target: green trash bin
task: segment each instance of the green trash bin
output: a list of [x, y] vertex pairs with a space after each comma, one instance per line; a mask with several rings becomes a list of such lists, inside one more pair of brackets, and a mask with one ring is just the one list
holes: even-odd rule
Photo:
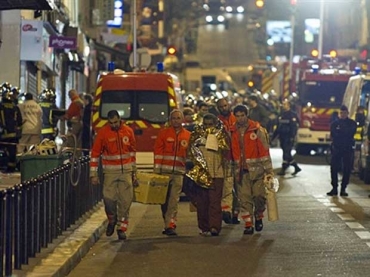
[[21, 176], [21, 181], [29, 180], [45, 173], [46, 172], [58, 167], [63, 164], [63, 163], [66, 158], [65, 156], [61, 155], [27, 155], [19, 157]]

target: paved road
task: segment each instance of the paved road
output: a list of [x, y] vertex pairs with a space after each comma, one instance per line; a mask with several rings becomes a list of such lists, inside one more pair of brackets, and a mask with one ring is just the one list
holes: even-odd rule
[[[370, 187], [362, 184], [354, 177], [349, 187], [350, 198], [328, 197], [324, 193], [330, 189], [329, 166], [325, 164], [324, 158], [307, 157], [299, 160], [303, 170], [298, 176], [293, 177], [288, 174], [280, 180], [281, 185], [278, 195], [280, 218], [279, 222], [269, 222], [265, 219], [265, 227], [262, 233], [251, 236], [242, 235], [243, 227], [239, 225], [224, 225], [219, 237], [202, 237], [197, 234], [196, 214], [189, 212], [188, 202], [181, 203], [178, 218], [178, 237], [172, 238], [161, 235], [162, 224], [159, 207], [136, 204], [132, 208], [128, 239], [125, 243], [117, 241], [115, 237], [100, 239], [76, 268], [70, 273], [69, 277], [85, 276], [89, 277], [112, 276], [146, 277], [189, 276], [257, 276], [262, 277], [299, 276], [369, 276], [370, 268], [370, 201], [368, 197]], [[275, 148], [272, 152], [275, 169], [279, 167], [281, 160], [281, 151]]]

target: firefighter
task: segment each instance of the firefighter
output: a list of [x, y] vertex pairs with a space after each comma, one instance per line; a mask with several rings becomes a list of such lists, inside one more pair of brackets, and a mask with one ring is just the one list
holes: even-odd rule
[[170, 178], [168, 190], [168, 195], [165, 203], [161, 206], [162, 216], [164, 220], [164, 229], [162, 233], [168, 236], [176, 236], [176, 219], [178, 207], [178, 203], [182, 189], [183, 180], [183, 176], [185, 172], [185, 167], [186, 155], [190, 137], [190, 132], [183, 127], [182, 125], [184, 118], [183, 114], [180, 110], [176, 109], [170, 113], [169, 126], [161, 130], [156, 140], [154, 147], [154, 172], [160, 174], [168, 175]]
[[56, 97], [55, 92], [51, 89], [44, 89], [41, 93], [39, 97], [39, 105], [41, 106], [42, 110], [42, 129], [41, 133], [42, 135], [42, 139], [47, 139], [54, 140], [57, 134], [57, 123], [58, 119], [54, 116], [53, 115], [53, 110], [57, 109], [57, 107], [55, 103]]
[[125, 240], [127, 227], [129, 222], [129, 212], [133, 199], [133, 185], [137, 185], [136, 168], [136, 142], [133, 130], [122, 122], [117, 110], [110, 110], [107, 115], [109, 123], [99, 130], [95, 139], [91, 154], [90, 169], [90, 173], [91, 183], [95, 185], [99, 183], [98, 170], [99, 159], [101, 158], [104, 177], [103, 190], [103, 195], [106, 214], [108, 218], [108, 225], [106, 231], [106, 236], [112, 236], [116, 227], [119, 240]]
[[283, 111], [281, 115], [279, 116], [278, 121], [278, 126], [274, 132], [272, 138], [272, 142], [278, 136], [280, 141], [280, 146], [283, 151], [283, 158], [282, 169], [277, 175], [284, 176], [287, 168], [291, 165], [293, 166], [295, 170], [292, 174], [294, 176], [302, 170], [292, 156], [291, 152], [293, 147], [299, 124], [298, 118], [295, 112], [291, 111], [290, 101], [284, 100], [282, 104]]
[[[238, 213], [239, 213], [237, 205], [236, 189], [234, 187], [234, 180], [233, 175], [229, 177], [225, 177], [224, 182], [223, 193], [221, 205], [222, 209], [222, 218], [225, 223], [230, 224], [238, 224], [241, 222], [238, 218]], [[231, 128], [236, 122], [235, 116], [231, 111], [230, 105], [225, 97], [217, 101], [217, 108], [219, 112], [218, 117], [224, 125], [227, 132], [229, 133]]]
[[9, 83], [5, 83], [0, 86], [0, 91], [2, 95], [2, 102], [0, 105], [0, 146], [5, 149], [8, 157], [7, 167], [6, 172], [11, 173], [15, 171], [16, 167], [16, 163], [17, 145], [18, 141], [21, 136], [22, 118], [21, 113], [18, 107], [14, 103], [14, 99], [13, 95], [12, 88]]
[[[233, 112], [236, 118], [236, 124], [231, 129], [231, 146], [232, 158], [235, 163], [235, 178], [238, 184], [237, 186], [241, 217], [245, 223], [244, 230], [244, 234], [249, 235], [253, 234], [255, 229], [259, 233], [263, 228], [263, 222], [264, 212], [266, 208], [266, 197], [265, 180], [268, 181], [273, 177], [273, 169], [269, 149], [268, 132], [259, 123], [248, 119], [248, 108], [243, 105], [239, 105], [234, 108]], [[253, 215], [255, 221], [253, 222]]]
[[339, 115], [339, 119], [332, 123], [330, 127], [330, 135], [332, 140], [331, 149], [332, 156], [331, 159], [331, 180], [332, 190], [327, 193], [328, 196], [337, 196], [338, 192], [338, 173], [342, 168], [342, 176], [340, 196], [348, 196], [348, 193], [346, 192], [346, 188], [349, 182], [353, 159], [353, 149], [355, 144], [354, 137], [356, 131], [357, 125], [355, 121], [348, 118], [348, 108], [343, 105], [340, 109]]

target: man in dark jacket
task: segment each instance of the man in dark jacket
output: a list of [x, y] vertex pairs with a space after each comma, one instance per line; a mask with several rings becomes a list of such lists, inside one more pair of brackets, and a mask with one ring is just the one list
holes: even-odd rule
[[270, 119], [269, 118], [269, 114], [267, 110], [263, 106], [258, 103], [258, 97], [254, 95], [252, 95], [248, 97], [249, 114], [249, 118], [254, 121], [256, 121], [260, 123], [262, 127], [267, 128]]
[[338, 192], [338, 173], [342, 167], [342, 176], [340, 196], [348, 196], [348, 193], [346, 192], [346, 188], [349, 182], [350, 175], [352, 167], [354, 142], [354, 136], [356, 132], [357, 124], [354, 120], [348, 118], [348, 108], [343, 105], [340, 109], [339, 115], [339, 119], [332, 123], [330, 129], [330, 133], [332, 141], [331, 148], [332, 155], [331, 160], [331, 178], [332, 190], [327, 193], [328, 196], [337, 196]]

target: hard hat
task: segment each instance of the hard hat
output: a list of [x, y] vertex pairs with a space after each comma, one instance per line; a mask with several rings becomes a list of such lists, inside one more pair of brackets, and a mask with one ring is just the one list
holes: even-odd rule
[[0, 85], [0, 89], [2, 97], [2, 101], [5, 102], [11, 102], [13, 100], [13, 96], [12, 87], [9, 82], [6, 82]]
[[54, 92], [52, 89], [44, 89], [39, 96], [39, 100], [42, 102], [46, 102], [53, 103], [55, 101], [56, 97], [55, 93]]

